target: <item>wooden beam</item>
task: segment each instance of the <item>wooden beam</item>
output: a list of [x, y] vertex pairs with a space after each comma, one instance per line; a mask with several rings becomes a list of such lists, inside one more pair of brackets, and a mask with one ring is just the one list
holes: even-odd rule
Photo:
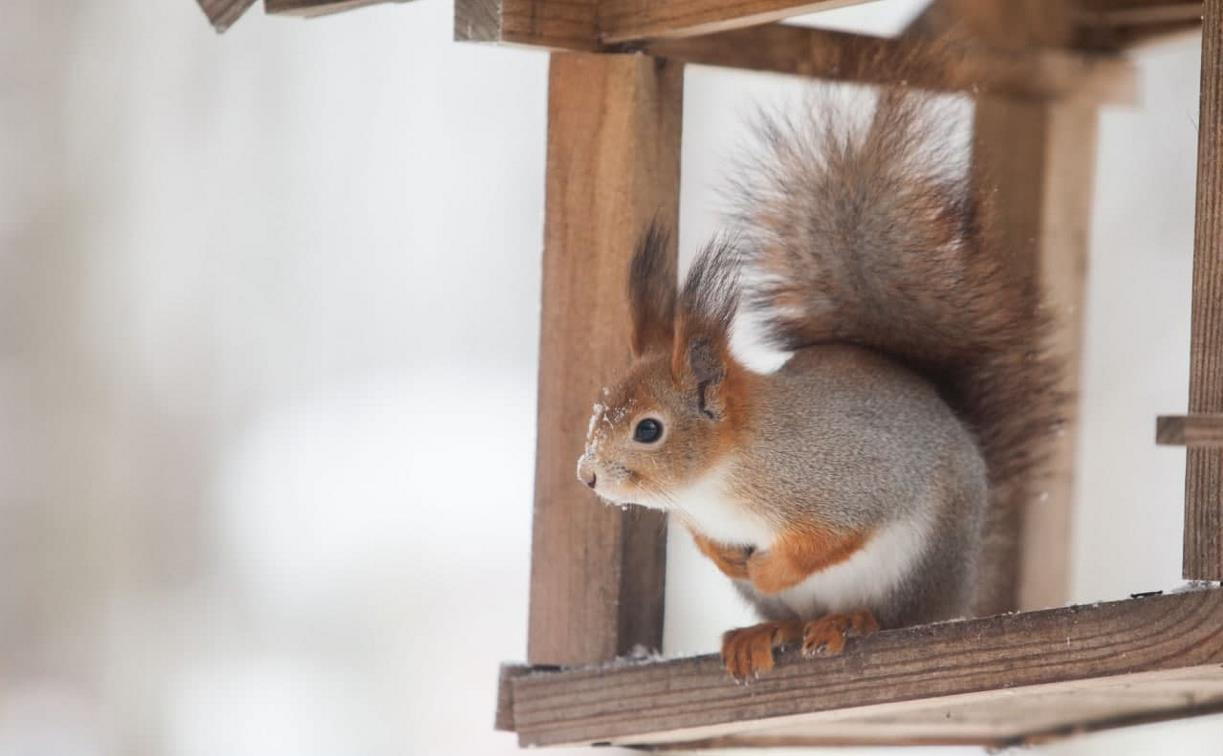
[[647, 39], [693, 36], [759, 25], [798, 15], [863, 3], [869, 0], [602, 0], [599, 4], [599, 28], [601, 42], [613, 43]]
[[523, 745], [688, 743], [720, 738], [728, 744], [775, 743], [1001, 743], [1056, 730], [1221, 710], [1223, 698], [1223, 589], [1204, 590], [888, 631], [851, 642], [843, 656], [809, 660], [785, 653], [774, 671], [743, 686], [729, 680], [717, 656], [529, 674], [513, 678], [513, 722]]
[[691, 63], [799, 75], [837, 81], [880, 83], [895, 81], [900, 71], [914, 85], [935, 90], [1004, 93], [1024, 97], [1074, 97], [1088, 102], [1129, 103], [1137, 98], [1133, 67], [1125, 60], [1111, 56], [1089, 55], [1051, 49], [999, 52], [984, 47], [967, 45], [949, 48], [933, 54], [929, 44], [903, 39], [887, 39], [779, 24], [768, 25], [696, 37], [650, 41], [640, 47], [652, 55]]
[[462, 41], [491, 42], [525, 45], [555, 50], [593, 51], [600, 48], [597, 25], [598, 0], [454, 0], [455, 40]]
[[627, 366], [629, 319], [625, 294], [628, 262], [638, 237], [653, 217], [674, 230], [678, 222], [679, 165], [683, 82], [682, 65], [638, 55], [563, 53], [552, 56], [549, 78], [549, 110], [535, 510], [528, 659], [533, 664], [576, 664], [603, 661], [629, 653], [636, 646], [657, 650], [661, 646], [665, 552], [665, 520], [661, 514], [634, 507], [626, 511], [604, 505], [576, 479], [575, 466], [583, 445], [592, 406], [605, 382]]
[[[1198, 155], [1190, 363], [1189, 414], [1223, 414], [1223, 0], [1206, 0], [1203, 28], [1200, 112], [1198, 127]], [[1187, 453], [1183, 572], [1188, 579], [1223, 580], [1223, 450], [1190, 448]]]
[[1189, 416], [1161, 416], [1157, 418], [1156, 441], [1158, 445], [1195, 447], [1204, 448], [1223, 448], [1223, 415], [1191, 415]]
[[218, 33], [223, 33], [254, 4], [255, 0], [197, 0], [199, 5]]
[[410, 0], [264, 0], [265, 12], [270, 14], [287, 15], [292, 15], [304, 17], [316, 17], [388, 2], [406, 2]]
[[1200, 30], [1203, 8], [1202, 2], [1178, 2], [1174, 0], [1081, 0], [1080, 8], [1074, 15], [1077, 31], [1076, 46], [1085, 49], [1120, 51], [1141, 44]]
[[1195, 2], [1146, 2], [1129, 5], [1113, 3], [1094, 11], [1088, 10], [1077, 15], [1080, 24], [1087, 23], [1095, 25], [1116, 27], [1127, 26], [1154, 25], [1184, 21], [1201, 22], [1203, 11], [1203, 3], [1199, 0]]
[[870, 1], [865, 0], [659, 0], [455, 0], [455, 40], [509, 43], [559, 50], [593, 51], [617, 44], [655, 38], [691, 36], [763, 24], [790, 16]]

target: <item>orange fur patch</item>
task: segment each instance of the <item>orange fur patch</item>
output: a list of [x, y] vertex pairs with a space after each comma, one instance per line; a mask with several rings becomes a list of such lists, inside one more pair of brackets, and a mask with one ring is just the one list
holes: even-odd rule
[[765, 595], [774, 594], [798, 584], [813, 573], [844, 561], [864, 546], [870, 536], [870, 532], [852, 532], [844, 533], [818, 527], [786, 530], [768, 550], [756, 552], [748, 559], [747, 566], [748, 575], [756, 590]]
[[723, 574], [735, 579], [748, 579], [747, 561], [751, 553], [747, 548], [719, 544], [709, 539], [690, 528], [691, 533], [696, 544], [701, 553], [713, 561], [715, 565]]

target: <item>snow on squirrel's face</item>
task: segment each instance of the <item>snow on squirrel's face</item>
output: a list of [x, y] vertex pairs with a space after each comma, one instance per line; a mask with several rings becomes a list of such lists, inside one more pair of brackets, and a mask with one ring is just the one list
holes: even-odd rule
[[713, 465], [715, 460], [717, 432], [716, 421], [703, 411], [698, 386], [683, 387], [672, 377], [670, 357], [665, 354], [650, 354], [637, 361], [623, 380], [613, 388], [604, 388], [589, 423], [584, 454], [578, 459], [577, 478], [607, 502], [619, 505], [634, 504], [668, 510], [674, 493], [685, 488]]

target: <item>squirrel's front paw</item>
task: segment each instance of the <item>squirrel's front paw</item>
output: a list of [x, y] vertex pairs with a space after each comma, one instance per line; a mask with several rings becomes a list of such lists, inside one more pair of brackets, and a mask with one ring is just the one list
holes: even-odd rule
[[805, 656], [826, 655], [839, 655], [843, 651], [847, 637], [863, 636], [871, 634], [879, 630], [878, 622], [870, 611], [865, 609], [845, 614], [831, 614], [806, 623], [803, 629], [803, 640], [802, 651]]
[[747, 561], [746, 573], [756, 591], [765, 595], [774, 594], [793, 586], [805, 579], [808, 573], [798, 570], [785, 553], [770, 548], [770, 550], [754, 552]]
[[723, 574], [735, 579], [744, 579], [748, 578], [747, 562], [752, 553], [752, 549], [745, 547], [724, 545], [713, 541], [693, 531], [693, 538], [699, 550], [714, 563]]
[[722, 637], [722, 661], [729, 675], [741, 683], [774, 668], [773, 650], [802, 638], [803, 625], [801, 621], [790, 620], [761, 623], [753, 626], [727, 631]]

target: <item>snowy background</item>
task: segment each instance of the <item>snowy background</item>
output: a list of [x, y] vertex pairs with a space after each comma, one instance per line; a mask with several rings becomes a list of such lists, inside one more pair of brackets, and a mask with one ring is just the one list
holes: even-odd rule
[[[546, 56], [450, 42], [451, 4], [437, 0], [379, 7], [309, 23], [252, 12], [223, 37], [214, 35], [191, 0], [6, 0], [0, 32], [0, 756], [456, 754], [513, 753], [514, 737], [491, 731], [497, 663], [522, 658], [525, 647], [544, 151]], [[1103, 114], [1092, 254], [1073, 597], [1090, 601], [1178, 584], [1183, 453], [1152, 446], [1154, 415], [1185, 408], [1198, 48], [1192, 40], [1143, 53], [1144, 105]], [[795, 80], [691, 68], [686, 85], [681, 244], [689, 252], [717, 223], [716, 183], [751, 105], [794, 96]], [[720, 577], [681, 537], [671, 545], [665, 646], [670, 654], [714, 650], [721, 630], [751, 618]], [[1216, 753], [1223, 725], [1219, 717], [1106, 734], [1041, 749], [1051, 754]], [[840, 16], [853, 29], [897, 29], [922, 3], [889, 0]]]

